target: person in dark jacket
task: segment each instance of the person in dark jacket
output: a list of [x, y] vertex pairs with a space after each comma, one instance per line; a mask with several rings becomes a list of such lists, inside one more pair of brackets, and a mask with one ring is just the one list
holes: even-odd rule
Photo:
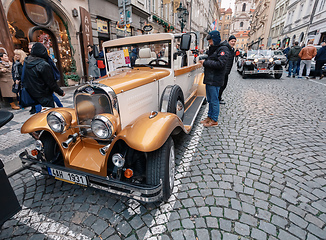
[[207, 39], [210, 46], [208, 52], [208, 56], [206, 60], [200, 60], [204, 67], [204, 84], [206, 84], [206, 97], [209, 104], [208, 117], [201, 122], [205, 127], [218, 126], [219, 106], [219, 101], [218, 96], [220, 87], [223, 86], [226, 72], [226, 66], [228, 59], [229, 51], [228, 44], [224, 42], [222, 44], [219, 31], [213, 30], [208, 34]]
[[54, 91], [61, 96], [65, 96], [65, 92], [58, 86], [56, 81], [54, 78], [53, 70], [48, 62], [48, 53], [46, 47], [41, 43], [35, 43], [32, 48], [30, 56], [24, 61], [26, 65], [24, 78], [23, 82], [24, 86], [33, 99], [43, 106], [46, 107], [54, 107], [54, 100], [52, 95]]
[[322, 72], [322, 68], [323, 66], [326, 62], [326, 41], [322, 42], [322, 47], [319, 49], [315, 58], [316, 62], [314, 76], [311, 78], [315, 80], [317, 73], [320, 77], [321, 80], [324, 76]]
[[231, 71], [233, 64], [233, 62], [235, 54], [234, 47], [236, 43], [236, 37], [233, 35], [231, 35], [228, 40], [227, 45], [227, 46], [229, 49], [229, 55], [228, 60], [226, 66], [226, 72], [224, 80], [224, 83], [222, 87], [220, 88], [219, 93], [219, 103], [221, 104], [225, 104], [224, 100], [222, 98], [223, 91], [224, 91], [227, 85], [228, 81], [228, 77]]
[[293, 72], [293, 77], [294, 79], [297, 70], [299, 61], [300, 59], [299, 54], [301, 50], [301, 48], [298, 41], [297, 40], [294, 44], [294, 45], [290, 50], [288, 54], [289, 66], [288, 72], [288, 76], [286, 77], [291, 77], [291, 73]]

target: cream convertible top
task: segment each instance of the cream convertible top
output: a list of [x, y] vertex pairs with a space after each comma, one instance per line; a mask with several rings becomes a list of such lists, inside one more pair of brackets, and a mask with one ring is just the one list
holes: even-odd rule
[[128, 37], [111, 40], [103, 43], [103, 47], [112, 47], [117, 46], [130, 45], [142, 43], [148, 43], [153, 41], [172, 40], [174, 39], [175, 35], [168, 33], [160, 33], [158, 34], [150, 34], [135, 36]]

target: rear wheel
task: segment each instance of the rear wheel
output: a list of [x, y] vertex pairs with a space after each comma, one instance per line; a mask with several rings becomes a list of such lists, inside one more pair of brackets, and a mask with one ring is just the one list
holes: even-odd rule
[[173, 138], [172, 140], [171, 135], [167, 140], [162, 147], [155, 151], [151, 152], [147, 154], [146, 178], [146, 183], [150, 185], [157, 185], [160, 183], [160, 179], [162, 179], [163, 201], [167, 201], [169, 198], [171, 196], [174, 184], [175, 168], [175, 156]]
[[[169, 86], [172, 87], [168, 97], [167, 100], [167, 106], [166, 111], [172, 113], [176, 114], [182, 121], [184, 117], [185, 106], [184, 108], [184, 98], [183, 93], [181, 89], [178, 85], [173, 85], [175, 86]], [[166, 89], [162, 95], [161, 104], [161, 110], [162, 108], [163, 100], [165, 96]]]

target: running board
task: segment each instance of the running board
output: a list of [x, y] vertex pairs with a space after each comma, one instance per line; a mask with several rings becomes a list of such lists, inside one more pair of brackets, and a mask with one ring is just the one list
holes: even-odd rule
[[190, 107], [189, 107], [185, 113], [183, 120], [183, 124], [185, 125], [185, 128], [190, 130], [192, 127], [196, 118], [203, 103], [206, 97], [204, 96], [198, 96], [194, 101]]

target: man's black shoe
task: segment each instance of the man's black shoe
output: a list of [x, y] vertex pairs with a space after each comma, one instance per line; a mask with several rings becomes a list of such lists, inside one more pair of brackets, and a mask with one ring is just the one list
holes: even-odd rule
[[221, 104], [225, 104], [225, 102], [222, 98], [219, 102]]
[[316, 79], [316, 77], [310, 77], [310, 79]]
[[321, 75], [319, 80], [320, 80], [325, 77], [323, 76], [325, 75]]

